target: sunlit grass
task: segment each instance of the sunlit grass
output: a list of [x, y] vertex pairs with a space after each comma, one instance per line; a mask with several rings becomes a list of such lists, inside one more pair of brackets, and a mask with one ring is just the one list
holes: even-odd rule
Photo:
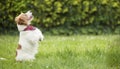
[[[117, 68], [119, 69], [120, 58], [119, 58], [120, 56], [119, 51], [120, 53], [120, 48], [115, 47], [113, 46], [118, 46], [120, 45], [119, 43], [120, 41], [118, 37], [120, 36], [118, 35], [103, 35], [99, 36], [87, 35], [62, 36], [45, 36], [45, 40], [41, 42], [40, 43], [39, 52], [36, 56], [36, 60], [32, 62], [16, 62], [15, 59], [15, 52], [18, 42], [18, 36], [2, 35], [0, 37], [0, 58], [6, 58], [4, 59], [0, 59], [0, 69], [117, 69]], [[113, 60], [110, 60], [111, 59]]]

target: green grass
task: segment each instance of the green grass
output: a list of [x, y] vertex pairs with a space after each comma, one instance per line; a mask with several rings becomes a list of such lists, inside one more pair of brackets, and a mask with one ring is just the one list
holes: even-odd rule
[[32, 62], [16, 62], [15, 59], [15, 52], [18, 42], [18, 36], [2, 35], [0, 35], [0, 58], [4, 58], [7, 60], [4, 60], [0, 59], [0, 69], [120, 69], [120, 42], [119, 44], [120, 40], [119, 35], [103, 35], [99, 36], [87, 35], [83, 35], [65, 36], [45, 36], [45, 40], [41, 42], [40, 43], [39, 52], [36, 56], [36, 60], [35, 60]]

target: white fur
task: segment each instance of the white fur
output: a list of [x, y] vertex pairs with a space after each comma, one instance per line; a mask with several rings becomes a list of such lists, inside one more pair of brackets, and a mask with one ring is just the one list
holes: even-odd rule
[[17, 52], [16, 61], [22, 61], [31, 60], [35, 59], [35, 54], [39, 51], [37, 50], [38, 48], [38, 44], [39, 40], [43, 40], [44, 36], [43, 36], [41, 31], [37, 28], [34, 30], [22, 31], [28, 26], [22, 25], [17, 25], [18, 29], [20, 31], [19, 42], [20, 46], [21, 44], [21, 49], [17, 49]]
[[38, 42], [39, 40], [43, 40], [44, 37], [43, 36], [40, 30], [36, 28], [36, 30], [32, 31], [22, 31], [20, 32], [19, 43], [22, 47], [19, 51], [19, 48], [17, 51], [17, 55], [16, 60], [19, 61], [27, 60], [31, 60], [35, 59], [35, 55], [38, 51], [37, 52], [38, 46]]
[[19, 31], [19, 32], [24, 30], [27, 26], [23, 25], [17, 25], [17, 27]]
[[31, 22], [33, 19], [32, 12], [31, 11], [27, 11], [29, 12], [25, 13], [29, 18], [32, 17], [29, 21], [28, 24], [29, 26], [31, 23]]

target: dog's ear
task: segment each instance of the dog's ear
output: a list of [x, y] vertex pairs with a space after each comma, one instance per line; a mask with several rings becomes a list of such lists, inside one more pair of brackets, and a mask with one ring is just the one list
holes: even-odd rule
[[19, 18], [18, 20], [18, 24], [21, 25], [28, 25], [25, 23], [27, 23], [25, 19], [23, 18]]
[[23, 20], [25, 19], [19, 18], [19, 20], [18, 24], [20, 25], [24, 24], [25, 21]]
[[27, 25], [25, 20], [22, 18], [17, 17], [16, 16], [15, 21], [18, 25]]

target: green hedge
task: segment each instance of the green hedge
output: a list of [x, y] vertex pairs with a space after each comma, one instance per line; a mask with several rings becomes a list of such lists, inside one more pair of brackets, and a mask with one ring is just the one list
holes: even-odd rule
[[7, 0], [1, 0], [0, 3], [0, 31], [1, 33], [15, 30], [16, 28], [15, 21], [14, 23], [14, 18], [22, 12], [27, 12], [25, 11], [30, 10], [32, 11], [35, 18], [34, 17], [33, 24], [36, 26], [42, 28], [45, 33], [60, 34], [69, 34], [67, 35], [76, 34], [80, 34], [78, 33], [85, 34], [98, 34], [111, 33], [115, 33], [119, 34], [120, 32], [120, 1], [118, 0], [30, 0], [13, 0], [15, 1]]

